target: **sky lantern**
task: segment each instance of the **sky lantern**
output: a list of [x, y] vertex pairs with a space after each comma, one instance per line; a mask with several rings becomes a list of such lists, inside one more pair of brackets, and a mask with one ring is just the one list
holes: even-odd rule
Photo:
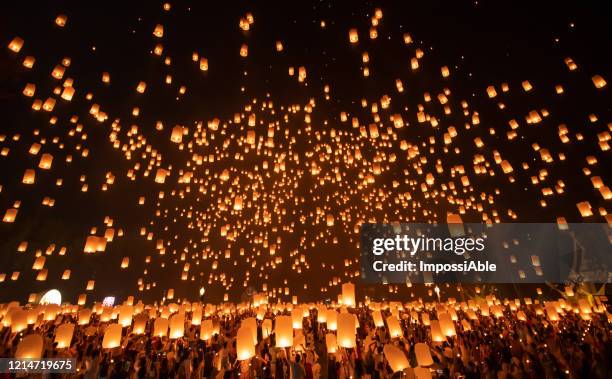
[[607, 84], [603, 77], [599, 75], [596, 75], [592, 77], [592, 81], [596, 88], [599, 89], [604, 88], [606, 85]]
[[11, 333], [18, 333], [26, 329], [28, 325], [27, 319], [28, 313], [27, 311], [19, 309], [15, 309], [11, 314], [10, 323], [11, 329]]
[[392, 338], [402, 337], [402, 330], [399, 321], [396, 316], [392, 315], [391, 315], [386, 319], [387, 327], [390, 337]]
[[119, 307], [118, 322], [118, 323], [122, 325], [122, 327], [127, 327], [131, 325], [134, 312], [134, 310], [133, 306], [127, 305], [123, 305]]
[[440, 313], [438, 316], [439, 320], [439, 324], [442, 332], [445, 336], [450, 337], [454, 336], [457, 334], [456, 333], [453, 321], [451, 315], [447, 313]]
[[293, 325], [291, 316], [277, 316], [275, 320], [275, 327], [276, 347], [280, 348], [289, 347], [293, 346]]
[[42, 357], [43, 349], [43, 339], [41, 335], [37, 334], [30, 334], [22, 339], [17, 346], [15, 354], [15, 359], [39, 359]]
[[107, 325], [102, 342], [102, 348], [107, 349], [112, 349], [121, 346], [122, 329], [122, 325], [114, 323]]
[[157, 24], [154, 29], [153, 31], [153, 35], [158, 38], [162, 38], [164, 34], [164, 29], [163, 25], [159, 24]]
[[352, 314], [348, 313], [339, 313], [338, 318], [337, 337], [338, 345], [345, 348], [354, 348], [356, 343], [355, 338], [356, 325], [355, 324], [355, 319]]
[[388, 362], [390, 367], [393, 372], [398, 372], [402, 371], [410, 366], [408, 360], [406, 356], [402, 350], [395, 346], [390, 344], [386, 344], [383, 349], [384, 355]]
[[174, 339], [180, 338], [184, 336], [185, 321], [185, 317], [183, 313], [177, 313], [170, 318], [170, 329], [169, 338]]
[[237, 359], [242, 361], [249, 359], [255, 356], [255, 345], [252, 337], [254, 333], [248, 326], [241, 326], [237, 332], [236, 341], [236, 345]]
[[146, 324], [148, 320], [148, 316], [144, 313], [138, 313], [134, 318], [134, 323], [133, 327], [132, 332], [137, 335], [144, 334], [146, 328]]
[[54, 342], [57, 344], [57, 348], [70, 348], [75, 326], [75, 324], [71, 323], [65, 323], [56, 328], [55, 338]]
[[78, 313], [78, 324], [81, 325], [85, 325], [89, 324], [92, 311], [90, 309], [84, 308], [85, 309], [81, 309]]
[[418, 365], [424, 367], [430, 366], [434, 363], [431, 354], [429, 347], [424, 343], [418, 343], [414, 345], [415, 353]]
[[433, 342], [442, 342], [446, 340], [442, 331], [440, 324], [438, 320], [431, 320], [430, 328], [431, 334], [431, 338]]
[[210, 319], [206, 319], [202, 321], [200, 328], [200, 339], [206, 341], [212, 338], [213, 335], [215, 334], [213, 328], [213, 321]]
[[327, 319], [326, 324], [327, 322], [327, 328], [330, 330], [337, 330], [337, 321], [338, 313], [333, 309], [328, 309], [327, 314]]
[[337, 341], [336, 337], [337, 336], [332, 333], [327, 333], [325, 337], [327, 352], [330, 354], [335, 354], [337, 351]]
[[253, 345], [257, 345], [257, 331], [258, 327], [257, 326], [257, 322], [256, 318], [252, 317], [248, 317], [248, 318], [242, 320], [241, 322], [241, 326], [246, 326], [252, 333], [252, 339]]
[[342, 304], [348, 307], [355, 307], [356, 303], [355, 298], [355, 285], [352, 283], [344, 283], [342, 286]]
[[169, 322], [167, 318], [162, 318], [160, 317], [155, 320], [154, 324], [153, 335], [156, 336], [160, 337], [164, 337], [167, 335], [169, 326]]
[[349, 30], [349, 40], [351, 44], [355, 44], [359, 42], [358, 32], [356, 28], [354, 28]]
[[22, 48], [24, 44], [24, 40], [22, 38], [18, 37], [14, 37], [13, 40], [11, 40], [8, 46], [8, 47], [11, 51], [15, 53], [19, 53]]

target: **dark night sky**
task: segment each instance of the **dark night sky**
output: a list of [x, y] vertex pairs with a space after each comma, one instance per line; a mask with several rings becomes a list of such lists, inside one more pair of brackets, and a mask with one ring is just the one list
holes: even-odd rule
[[[164, 156], [164, 164], [186, 162], [189, 152], [178, 150], [168, 137], [174, 124], [193, 126], [197, 120], [229, 119], [252, 99], [269, 97], [276, 105], [304, 104], [311, 98], [318, 99], [314, 125], [326, 119], [338, 129], [354, 133], [349, 124], [339, 123], [339, 112], [346, 110], [366, 120], [369, 111], [358, 104], [362, 96], [375, 101], [385, 94], [391, 94], [395, 111], [406, 105], [413, 116], [426, 91], [434, 97], [447, 85], [451, 90], [456, 114], [443, 124], [463, 125], [459, 99], [467, 99], [488, 127], [505, 127], [485, 150], [486, 155], [498, 148], [518, 169], [522, 160], [540, 156], [528, 147], [535, 140], [554, 151], [561, 146], [556, 127], [562, 122], [589, 139], [605, 129], [612, 113], [608, 87], [598, 92], [590, 80], [597, 73], [610, 82], [610, 46], [611, 26], [602, 1], [540, 2], [528, 1], [386, 1], [382, 2], [336, 1], [302, 1], [172, 2], [171, 12], [163, 12], [162, 2], [144, 1], [109, 2], [47, 1], [6, 3], [0, 19], [0, 134], [9, 136], [0, 146], [12, 148], [8, 157], [0, 157], [0, 215], [18, 199], [23, 203], [15, 224], [0, 223], [0, 272], [8, 275], [0, 287], [0, 301], [18, 298], [24, 301], [29, 293], [57, 287], [74, 301], [89, 279], [97, 280], [92, 299], [112, 294], [122, 297], [137, 292], [136, 279], [142, 276], [145, 255], [153, 256], [148, 275], [158, 286], [140, 295], [150, 300], [161, 298], [161, 289], [174, 288], [179, 296], [195, 297], [201, 281], [179, 281], [183, 261], [173, 265], [172, 253], [157, 258], [153, 243], [138, 236], [138, 230], [154, 219], [155, 197], [161, 189], [149, 180], [128, 181], [125, 174], [131, 164], [108, 141], [108, 124], [96, 124], [87, 114], [90, 105], [83, 94], [90, 90], [112, 119], [120, 118], [124, 131], [133, 123]], [[593, 151], [594, 144], [562, 146], [568, 158], [562, 165], [547, 165], [551, 178], [563, 178], [569, 194], [550, 200], [549, 208], [538, 209], [539, 188], [510, 187], [500, 198], [501, 207], [517, 210], [523, 222], [552, 222], [562, 214], [570, 221], [581, 221], [575, 202], [589, 200], [595, 210], [606, 203], [580, 172], [586, 155], [594, 155], [600, 160], [595, 172], [605, 181], [610, 178], [610, 152]], [[341, 276], [343, 259], [356, 257], [359, 251], [344, 236], [343, 226], [337, 224], [333, 232], [341, 237], [339, 245], [320, 245], [310, 257], [312, 269], [297, 274], [287, 267], [274, 270], [268, 281], [272, 287], [284, 287], [284, 278], [302, 299], [316, 299], [331, 276]], [[61, 121], [50, 127], [48, 113], [31, 111], [31, 100], [20, 93], [26, 83], [35, 83], [43, 101], [57, 84], [49, 74], [64, 56], [73, 60], [66, 75], [75, 79], [76, 96], [69, 104], [59, 101], [53, 113]], [[39, 158], [28, 155], [29, 145], [39, 138], [31, 132], [36, 128], [46, 137], [60, 136], [66, 144], [65, 152], [46, 145], [44, 151], [59, 154], [51, 172], [37, 173], [36, 186], [25, 186], [20, 182], [25, 169], [36, 167]], [[103, 218], [109, 214], [127, 235], [108, 245], [106, 252], [85, 256], [82, 252], [85, 238], [92, 226], [104, 231]], [[551, 113], [546, 128], [521, 128], [525, 143], [518, 147], [504, 138], [508, 118], [522, 119], [533, 108], [547, 108]], [[67, 255], [47, 257], [48, 280], [37, 282], [32, 267], [34, 249], [45, 250], [50, 243], [68, 247]], [[174, 245], [179, 250], [198, 234], [185, 227], [186, 219], [171, 225], [162, 220], [150, 228], [159, 236], [180, 234]], [[485, 87], [507, 81], [513, 89], [503, 100], [510, 112], [500, 112], [495, 101], [486, 98]], [[314, 235], [322, 228], [306, 221], [293, 236], [286, 236], [287, 251], [300, 247], [299, 235]], [[88, 133], [87, 142], [66, 136], [72, 114], [78, 114]], [[469, 166], [476, 149], [469, 134], [457, 141], [465, 149], [462, 155], [448, 160]], [[80, 142], [91, 150], [90, 157], [65, 165], [62, 158]], [[367, 32], [376, 6], [385, 12], [375, 42], [368, 39]], [[242, 273], [247, 264], [225, 267], [240, 283], [229, 291], [235, 301], [242, 292]], [[307, 87], [287, 75], [288, 66], [308, 68]], [[507, 179], [484, 177], [477, 186], [486, 192], [507, 184]], [[421, 128], [403, 128], [401, 137], [421, 142], [430, 134]], [[425, 51], [422, 67], [415, 73], [410, 72], [410, 58], [417, 47]], [[249, 11], [255, 16], [255, 24], [249, 32], [240, 31], [237, 21]], [[173, 75], [173, 88], [186, 84], [188, 93], [180, 98], [162, 82], [166, 74]], [[190, 56], [196, 50], [209, 59], [209, 71], [203, 74]], [[5, 48], [15, 35], [27, 41], [19, 56]], [[156, 42], [163, 42], [165, 56], [172, 56], [171, 67], [151, 53]], [[108, 170], [118, 177], [109, 192], [99, 191]], [[371, 77], [362, 77], [361, 52], [369, 52]], [[220, 301], [225, 291], [217, 284], [207, 287], [211, 301]], [[527, 96], [519, 96], [521, 80], [529, 79], [536, 89]], [[356, 47], [348, 44], [348, 29], [359, 28], [361, 40]], [[320, 260], [338, 265], [338, 275], [330, 270], [319, 276]], [[37, 57], [33, 71], [20, 66], [25, 54]], [[157, 23], [164, 24], [164, 39], [158, 41], [150, 34]], [[387, 184], [402, 173], [401, 163], [383, 177]], [[69, 16], [66, 28], [58, 28], [53, 21], [60, 12]], [[570, 55], [579, 65], [577, 72], [570, 72], [562, 60]], [[394, 85], [401, 76], [407, 93], [399, 100]], [[402, 35], [409, 31], [416, 43], [409, 49], [402, 43]], [[139, 80], [148, 82], [147, 92], [141, 96], [134, 89]], [[45, 195], [57, 199], [52, 209], [39, 205]], [[424, 201], [424, 207], [445, 214], [445, 206]], [[89, 192], [80, 192], [79, 175], [86, 173]], [[27, 253], [16, 253], [17, 244], [24, 240], [31, 241]], [[322, 100], [323, 85], [331, 84], [332, 100]], [[167, 193], [181, 187], [174, 178], [162, 188]], [[131, 256], [130, 268], [119, 271], [119, 263], [124, 256]], [[249, 43], [248, 59], [239, 57], [240, 44]], [[99, 81], [103, 70], [111, 73], [110, 87]], [[69, 281], [58, 280], [65, 267], [74, 271]], [[446, 65], [452, 69], [450, 79], [441, 78], [440, 67]], [[216, 204], [190, 204], [205, 213]], [[595, 127], [588, 122], [589, 113], [596, 113], [600, 120]], [[530, 174], [516, 173], [517, 182], [528, 183]], [[204, 262], [196, 269], [208, 276], [210, 262]], [[136, 121], [130, 115], [132, 107], [140, 106], [141, 114]], [[308, 196], [309, 182], [303, 182], [297, 193]], [[155, 120], [164, 120], [164, 133], [155, 131]], [[148, 198], [145, 207], [134, 206], [139, 195]], [[554, 85], [563, 84], [566, 94], [554, 95]], [[22, 271], [19, 281], [8, 280], [12, 271]], [[295, 208], [311, 211], [316, 205], [314, 201]], [[283, 40], [284, 52], [274, 50], [275, 40]], [[251, 249], [245, 238], [233, 247]], [[8, 141], [16, 132], [23, 135], [19, 142]], [[57, 177], [64, 178], [64, 187], [53, 186]], [[210, 241], [213, 249], [224, 250], [219, 241]], [[236, 163], [245, 168], [258, 160]], [[220, 162], [213, 172], [233, 163]], [[300, 145], [296, 150], [303, 154], [309, 147]], [[308, 291], [300, 287], [304, 281], [310, 285]], [[534, 168], [544, 164], [533, 159]], [[170, 199], [161, 208], [174, 205]], [[259, 287], [257, 277], [250, 284]], [[336, 288], [327, 297], [335, 297]]]

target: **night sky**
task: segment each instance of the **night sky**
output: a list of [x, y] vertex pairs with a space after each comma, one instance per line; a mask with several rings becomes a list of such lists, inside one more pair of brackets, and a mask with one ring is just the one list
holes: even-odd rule
[[[0, 218], [8, 209], [19, 208], [15, 222], [0, 222], [0, 301], [27, 300], [28, 294], [56, 287], [71, 301], [84, 292], [91, 301], [110, 295], [158, 300], [172, 287], [176, 297], [194, 298], [202, 285], [210, 302], [222, 301], [224, 293], [236, 302], [248, 290], [282, 291], [283, 302], [295, 295], [304, 300], [335, 298], [343, 281], [359, 282], [359, 235], [354, 231], [359, 222], [445, 222], [447, 213], [460, 213], [459, 199], [472, 199], [461, 216], [464, 222], [496, 221], [517, 222], [604, 222], [611, 205], [592, 179], [610, 187], [610, 150], [604, 147], [612, 129], [609, 84], [597, 89], [595, 76], [610, 81], [610, 23], [603, 2], [443, 1], [387, 1], [383, 2], [305, 1], [173, 2], [137, 1], [118, 2], [46, 1], [5, 4], [0, 20], [0, 152]], [[103, 251], [88, 254], [83, 251], [88, 234], [103, 237], [110, 227], [116, 234]], [[32, 265], [38, 255], [45, 256], [46, 281], [40, 281]], [[34, 100], [56, 99], [53, 111], [31, 109]], [[423, 287], [391, 286], [399, 294], [423, 294]], [[59, 97], [69, 78], [76, 93], [69, 102]], [[61, 80], [50, 75], [65, 57], [70, 59]], [[51, 169], [39, 168], [42, 153], [54, 156]], [[593, 216], [581, 215], [576, 203], [589, 202]], [[475, 156], [487, 165], [484, 175], [474, 173]], [[7, 48], [16, 36], [25, 42], [18, 53]], [[37, 85], [33, 98], [21, 93], [28, 82]], [[22, 183], [26, 169], [35, 171], [35, 183]], [[496, 152], [513, 167], [506, 173], [495, 158]], [[390, 296], [388, 287], [369, 290], [373, 296]], [[154, 181], [159, 168], [169, 172], [163, 184]], [[448, 145], [443, 141], [451, 126], [458, 132]], [[516, 136], [509, 140], [510, 120], [517, 120]], [[98, 104], [106, 119], [90, 113], [93, 104]], [[349, 42], [349, 30], [357, 29], [359, 42]], [[27, 56], [36, 58], [32, 69], [22, 66]], [[180, 143], [171, 140], [177, 128], [184, 131]], [[563, 142], [559, 125], [566, 125], [568, 141]], [[421, 51], [417, 69], [411, 69], [411, 60]], [[84, 290], [88, 280], [96, 280], [93, 292]], [[540, 149], [548, 149], [553, 161], [546, 162]], [[161, 38], [152, 34], [157, 25], [164, 25]], [[65, 27], [56, 25], [58, 15], [66, 15]], [[209, 62], [207, 71], [199, 69], [202, 56]], [[488, 86], [495, 86], [497, 97], [487, 96]], [[248, 32], [239, 26], [253, 16]], [[540, 122], [525, 121], [534, 110]], [[54, 200], [53, 207], [42, 205], [45, 196]], [[304, 81], [298, 81], [300, 66], [307, 72]], [[72, 270], [69, 280], [61, 280], [63, 270]], [[240, 56], [241, 45], [248, 45], [248, 56]], [[578, 67], [572, 71], [566, 62], [568, 56]], [[138, 82], [146, 82], [144, 93], [137, 92]], [[420, 105], [429, 120], [419, 121]], [[129, 267], [121, 269], [122, 258], [129, 257]], [[380, 135], [372, 135], [370, 125], [376, 125]], [[110, 83], [103, 83], [103, 72], [109, 73]], [[40, 144], [40, 150], [32, 155], [32, 144]], [[461, 176], [468, 176], [469, 185], [462, 185]], [[393, 125], [398, 114], [404, 125]], [[26, 240], [25, 252], [17, 249]]]

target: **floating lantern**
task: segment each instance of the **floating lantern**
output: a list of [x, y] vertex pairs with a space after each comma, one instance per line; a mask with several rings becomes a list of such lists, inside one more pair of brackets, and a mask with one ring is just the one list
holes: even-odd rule
[[109, 324], [106, 329], [104, 335], [102, 343], [102, 348], [109, 349], [115, 348], [120, 346], [121, 342], [122, 332], [122, 326], [119, 324]]
[[174, 339], [183, 337], [184, 333], [185, 322], [184, 313], [177, 313], [170, 318], [170, 329], [169, 338]]
[[251, 358], [255, 356], [255, 346], [253, 342], [253, 331], [247, 326], [242, 326], [237, 330], [236, 344], [237, 360], [246, 360]]
[[168, 319], [164, 318], [157, 318], [154, 323], [154, 328], [153, 335], [159, 337], [164, 337], [166, 336], [168, 331], [169, 323]]
[[383, 349], [384, 355], [388, 362], [390, 367], [393, 372], [398, 372], [402, 371], [407, 368], [410, 367], [409, 362], [406, 356], [402, 350], [395, 346], [390, 344], [386, 344]]
[[23, 338], [19, 343], [16, 350], [15, 355], [15, 359], [39, 359], [42, 357], [43, 347], [43, 339], [41, 335], [36, 334], [32, 334]]
[[386, 321], [389, 334], [391, 338], [395, 338], [403, 336], [402, 335], [402, 330], [399, 321], [396, 316], [392, 315], [388, 317], [387, 317]]
[[282, 348], [287, 347], [291, 347], [293, 344], [293, 325], [291, 316], [277, 316], [275, 320], [275, 327], [276, 347]]
[[66, 323], [57, 327], [54, 341], [57, 345], [57, 348], [70, 348], [75, 326], [75, 324], [71, 323]]
[[337, 351], [337, 342], [336, 337], [333, 333], [329, 333], [325, 336], [327, 352], [330, 354], [335, 354]]
[[355, 337], [356, 327], [355, 323], [355, 319], [352, 314], [348, 313], [339, 313], [337, 321], [338, 326], [337, 329], [337, 337], [338, 345], [345, 348], [354, 348], [356, 344]]
[[415, 353], [418, 365], [424, 367], [432, 365], [434, 363], [431, 354], [429, 347], [424, 343], [417, 343], [414, 348], [415, 348]]

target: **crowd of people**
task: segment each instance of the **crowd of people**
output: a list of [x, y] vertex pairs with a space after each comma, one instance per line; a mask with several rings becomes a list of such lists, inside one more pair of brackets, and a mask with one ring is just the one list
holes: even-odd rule
[[[123, 328], [122, 346], [112, 349], [102, 349], [104, 324], [96, 312], [87, 325], [78, 324], [75, 313], [60, 314], [55, 321], [38, 321], [19, 333], [12, 333], [10, 326], [0, 330], [0, 357], [13, 357], [20, 339], [29, 334], [38, 333], [44, 337], [43, 358], [72, 357], [76, 359], [77, 372], [70, 374], [46, 374], [42, 377], [101, 379], [216, 379], [225, 378], [328, 379], [415, 377], [414, 367], [418, 365], [414, 345], [424, 341], [430, 348], [433, 364], [428, 367], [428, 375], [437, 378], [608, 378], [611, 371], [612, 345], [610, 319], [607, 312], [595, 312], [586, 317], [570, 310], [556, 321], [549, 320], [544, 312], [536, 312], [535, 308], [523, 305], [521, 309], [527, 317], [521, 322], [515, 310], [505, 307], [503, 317], [477, 313], [477, 318], [468, 318], [459, 306], [456, 312], [459, 319], [468, 321], [469, 327], [457, 322], [456, 335], [441, 342], [432, 341], [430, 327], [410, 317], [410, 312], [400, 312], [400, 323], [403, 335], [392, 338], [386, 326], [376, 327], [370, 307], [363, 306], [347, 310], [357, 316], [356, 343], [354, 348], [339, 348], [334, 352], [328, 351], [325, 337], [328, 332], [326, 324], [317, 322], [317, 307], [312, 307], [301, 328], [294, 331], [303, 335], [292, 348], [277, 348], [274, 331], [268, 336], [263, 334], [262, 321], [258, 320], [256, 352], [253, 358], [238, 361], [236, 334], [243, 318], [256, 316], [254, 309], [214, 316], [219, 332], [207, 340], [200, 339], [200, 327], [187, 321], [183, 336], [175, 339], [153, 335], [153, 322], [155, 315], [151, 314], [144, 333], [135, 335], [131, 327]], [[394, 344], [404, 353], [411, 366], [400, 372], [393, 373], [384, 353], [385, 344]], [[58, 348], [54, 341], [55, 330], [61, 323], [77, 323], [70, 348]], [[436, 310], [424, 308], [418, 311], [427, 314], [435, 320]], [[274, 319], [275, 314], [269, 310], [265, 318]]]

